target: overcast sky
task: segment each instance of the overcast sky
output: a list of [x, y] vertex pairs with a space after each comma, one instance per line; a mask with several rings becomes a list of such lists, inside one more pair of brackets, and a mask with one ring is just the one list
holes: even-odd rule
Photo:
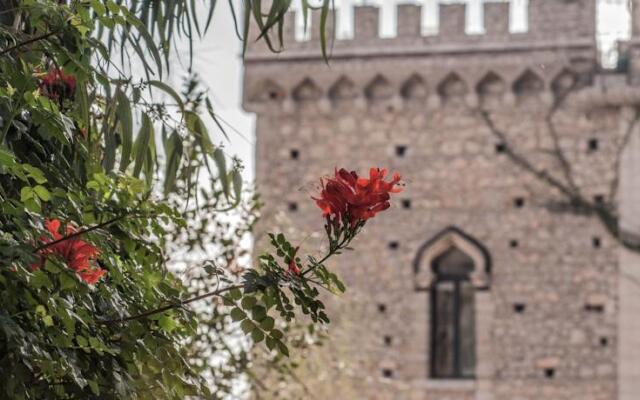
[[[194, 71], [198, 73], [210, 90], [210, 96], [218, 113], [226, 124], [230, 134], [230, 141], [225, 141], [220, 135], [216, 135], [216, 143], [225, 143], [226, 154], [234, 154], [244, 161], [246, 167], [244, 175], [247, 180], [252, 180], [254, 175], [254, 147], [255, 141], [254, 116], [243, 111], [241, 105], [242, 81], [242, 67], [240, 42], [234, 32], [233, 22], [229, 10], [228, 2], [218, 2], [213, 22], [204, 40], [195, 43]], [[629, 20], [626, 6], [628, 0], [598, 0], [598, 19], [599, 43], [609, 55], [616, 40], [629, 37]], [[352, 15], [349, 8], [344, 5], [363, 4], [377, 5], [381, 7], [381, 22], [380, 31], [382, 36], [392, 36], [395, 31], [395, 5], [399, 1], [383, 0], [355, 1], [350, 0], [336, 1], [339, 13], [337, 34], [341, 37], [350, 37]], [[423, 4], [423, 31], [432, 32], [437, 29], [437, 0], [424, 0], [418, 3]], [[480, 21], [480, 14], [483, 0], [441, 0], [442, 3], [463, 2], [469, 5], [469, 31], [482, 30], [476, 21]], [[518, 30], [526, 29], [525, 16], [527, 0], [512, 0], [512, 29]], [[175, 68], [171, 79], [174, 87], [180, 87], [184, 74], [177, 72], [181, 68]], [[302, 20], [298, 19], [299, 35], [301, 35]], [[187, 71], [185, 66], [181, 71]], [[210, 128], [215, 133], [215, 127]], [[613, 58], [607, 57], [610, 62]]]

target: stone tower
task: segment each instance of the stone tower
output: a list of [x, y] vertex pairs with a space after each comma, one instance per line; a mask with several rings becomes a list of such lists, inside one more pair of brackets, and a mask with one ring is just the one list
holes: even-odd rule
[[[558, 191], [514, 164], [505, 153], [512, 148], [543, 172], [568, 180], [594, 202], [616, 199], [623, 218], [640, 217], [640, 187], [636, 182], [640, 173], [640, 134], [634, 130], [630, 141], [625, 139], [640, 93], [633, 85], [640, 80], [640, 52], [635, 37], [626, 46], [628, 67], [622, 72], [604, 72], [598, 67], [595, 33], [595, 0], [529, 0], [527, 33], [510, 33], [509, 2], [484, 3], [484, 34], [466, 35], [464, 4], [439, 5], [439, 34], [422, 37], [420, 5], [398, 5], [396, 38], [378, 38], [378, 9], [368, 6], [354, 8], [354, 38], [335, 41], [329, 67], [321, 59], [317, 35], [305, 42], [295, 41], [292, 15], [285, 26], [285, 52], [275, 55], [259, 44], [251, 45], [245, 61], [244, 107], [257, 115], [256, 178], [265, 203], [266, 227], [275, 225], [280, 210], [303, 232], [321, 231], [320, 214], [301, 187], [340, 166], [366, 173], [370, 166], [384, 166], [402, 173], [408, 185], [386, 216], [372, 221], [354, 246], [358, 250], [337, 260], [336, 267], [350, 288], [334, 306], [331, 353], [339, 355], [307, 378], [318, 399], [503, 400], [628, 400], [640, 398], [640, 313], [639, 288], [626, 278], [640, 279], [638, 256], [622, 250], [595, 218], [560, 211]], [[570, 87], [572, 91], [548, 124], [549, 112]], [[487, 112], [496, 127], [492, 131], [480, 111]], [[561, 151], [570, 167], [558, 162], [557, 151]], [[620, 193], [610, 188], [619, 177]], [[305, 241], [312, 252], [313, 240]]]

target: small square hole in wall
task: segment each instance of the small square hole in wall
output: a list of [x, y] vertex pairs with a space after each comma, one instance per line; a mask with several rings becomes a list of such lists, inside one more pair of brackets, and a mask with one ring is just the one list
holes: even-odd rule
[[388, 347], [391, 346], [392, 342], [392, 337], [387, 335], [386, 335], [384, 337], [384, 345]]
[[545, 368], [544, 371], [544, 376], [548, 379], [553, 379], [555, 376], [555, 369], [551, 368]]
[[514, 200], [514, 206], [517, 208], [521, 208], [523, 207], [525, 203], [525, 199], [522, 197], [516, 197]]
[[516, 240], [511, 240], [509, 243], [510, 247], [513, 248], [517, 248], [519, 246], [519, 242]]
[[597, 151], [599, 147], [599, 143], [598, 139], [592, 138], [588, 140], [588, 150], [589, 152], [593, 152]]
[[593, 198], [594, 203], [599, 204], [597, 205], [602, 205], [604, 202], [604, 196], [600, 194], [596, 195], [594, 195]]
[[386, 312], [387, 308], [385, 304], [379, 303], [377, 307], [379, 313], [384, 314]]
[[396, 145], [395, 148], [395, 152], [396, 156], [400, 157], [404, 157], [406, 154], [407, 150], [407, 146], [403, 145]]
[[522, 303], [516, 303], [513, 305], [513, 309], [515, 313], [521, 314], [525, 312], [526, 308], [526, 304]]
[[388, 244], [389, 249], [393, 250], [397, 250], [399, 247], [399, 243], [396, 241], [390, 241]]
[[295, 202], [289, 202], [288, 205], [289, 212], [290, 211], [294, 212], [298, 210], [298, 204]]
[[598, 237], [593, 237], [592, 240], [592, 246], [595, 248], [600, 248], [601, 246], [601, 239]]
[[499, 154], [499, 153], [503, 153], [505, 152], [507, 148], [505, 143], [497, 143], [495, 146], [495, 152]]
[[291, 149], [290, 151], [290, 155], [291, 159], [295, 160], [299, 159], [299, 151], [296, 149]]
[[383, 368], [385, 369], [382, 369], [382, 376], [385, 378], [393, 378], [394, 372], [393, 374], [393, 370], [387, 368]]
[[403, 199], [401, 202], [403, 210], [404, 209], [410, 209], [412, 204], [410, 199]]
[[607, 337], [600, 337], [599, 339], [599, 343], [601, 347], [607, 347], [609, 343], [609, 341]]
[[600, 304], [585, 304], [584, 308], [587, 312], [599, 314], [604, 313], [604, 305]]

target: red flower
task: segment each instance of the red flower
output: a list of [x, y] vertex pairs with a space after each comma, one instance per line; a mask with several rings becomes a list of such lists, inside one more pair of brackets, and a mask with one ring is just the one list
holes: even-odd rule
[[[107, 271], [98, 267], [92, 267], [99, 253], [97, 248], [84, 241], [77, 236], [62, 240], [63, 238], [59, 231], [61, 224], [59, 220], [55, 219], [45, 221], [45, 226], [50, 234], [52, 239], [45, 237], [41, 237], [40, 241], [45, 244], [61, 240], [61, 241], [44, 248], [38, 251], [41, 259], [40, 263], [33, 264], [32, 269], [37, 269], [42, 266], [49, 255], [54, 255], [59, 257], [64, 260], [68, 267], [76, 272], [82, 280], [89, 284], [96, 284]], [[71, 226], [67, 225], [66, 236], [69, 236], [77, 231]]]
[[65, 74], [62, 68], [53, 67], [49, 71], [41, 80], [40, 89], [43, 95], [49, 98], [49, 99], [61, 102], [65, 99], [73, 99], [75, 95], [76, 85], [76, 80], [74, 76]]
[[333, 178], [327, 178], [321, 179], [322, 190], [319, 198], [313, 198], [322, 210], [324, 216], [329, 218], [334, 217], [341, 221], [348, 221], [352, 227], [358, 222], [374, 217], [377, 213], [390, 207], [390, 193], [399, 193], [402, 189], [397, 186], [401, 179], [400, 174], [396, 172], [391, 181], [384, 181], [387, 169], [371, 168], [369, 178], [358, 177], [355, 171], [349, 172], [344, 169], [336, 170]]

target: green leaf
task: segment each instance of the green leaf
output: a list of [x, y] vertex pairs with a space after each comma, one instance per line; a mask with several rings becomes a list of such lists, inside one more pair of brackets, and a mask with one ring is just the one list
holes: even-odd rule
[[266, 331], [270, 331], [274, 328], [275, 322], [274, 318], [267, 316], [260, 322], [260, 328]]
[[229, 182], [227, 178], [226, 160], [224, 153], [219, 146], [213, 153], [213, 157], [217, 167], [219, 174], [219, 178], [221, 182], [224, 194], [227, 199], [229, 198]]
[[125, 93], [118, 89], [116, 92], [116, 98], [117, 104], [116, 111], [121, 129], [122, 145], [120, 161], [120, 171], [124, 173], [130, 162], [131, 155], [133, 144], [133, 120], [131, 110], [131, 105], [129, 100]]
[[250, 334], [256, 328], [255, 324], [248, 319], [246, 319], [241, 322], [241, 327], [242, 331], [246, 334]]
[[176, 322], [175, 321], [172, 317], [165, 315], [163, 315], [158, 321], [158, 325], [165, 331], [169, 333], [171, 333], [177, 326]]
[[178, 171], [181, 161], [183, 153], [183, 148], [182, 139], [176, 130], [174, 131], [166, 142], [165, 153], [167, 158], [166, 165], [164, 185], [164, 194], [166, 195], [173, 190]]
[[45, 326], [50, 327], [54, 325], [54, 323], [52, 317], [49, 315], [47, 315], [43, 317], [43, 322]]
[[276, 329], [272, 330], [270, 334], [275, 339], [280, 339], [284, 336], [282, 332], [279, 330]]
[[237, 307], [236, 307], [231, 310], [230, 315], [233, 321], [238, 321], [242, 320], [246, 318], [246, 314], [244, 311]]
[[236, 169], [235, 168], [232, 172], [232, 178], [234, 190], [234, 194], [236, 202], [239, 202], [240, 200], [242, 188], [243, 183], [241, 173]]
[[266, 344], [269, 350], [273, 350], [276, 347], [277, 343], [276, 339], [271, 338], [273, 337], [267, 336], [266, 339]]
[[240, 300], [242, 297], [242, 291], [240, 290], [241, 289], [235, 288], [229, 291], [229, 297], [233, 300]]
[[33, 199], [34, 193], [33, 189], [29, 186], [25, 186], [21, 189], [20, 194], [20, 198], [21, 202], [25, 202], [29, 199]]
[[179, 95], [174, 91], [174, 89], [169, 86], [165, 83], [157, 80], [149, 80], [148, 84], [157, 88], [163, 91], [173, 98], [176, 103], [180, 109], [181, 112], [184, 112], [184, 104], [181, 99]]
[[255, 306], [257, 302], [257, 300], [255, 297], [251, 296], [247, 296], [243, 298], [241, 302], [242, 306], [245, 310], [248, 310]]
[[257, 329], [254, 329], [251, 333], [252, 341], [253, 339], [254, 343], [258, 343], [262, 341], [264, 338], [264, 334], [261, 330]]
[[133, 173], [134, 177], [138, 178], [145, 160], [148, 150], [149, 143], [152, 135], [153, 135], [153, 128], [152, 123], [150, 119], [146, 113], [142, 113], [142, 125], [138, 134], [135, 145], [135, 149], [136, 155]]
[[38, 196], [42, 201], [48, 201], [51, 199], [51, 195], [47, 189], [44, 186], [38, 185], [33, 188], [33, 189]]
[[266, 308], [260, 305], [256, 305], [252, 307], [251, 311], [252, 315], [252, 319], [256, 321], [260, 321], [265, 318], [266, 314]]
[[46, 308], [42, 305], [37, 305], [35, 309], [36, 314], [42, 317], [46, 315], [47, 315], [47, 313]]

